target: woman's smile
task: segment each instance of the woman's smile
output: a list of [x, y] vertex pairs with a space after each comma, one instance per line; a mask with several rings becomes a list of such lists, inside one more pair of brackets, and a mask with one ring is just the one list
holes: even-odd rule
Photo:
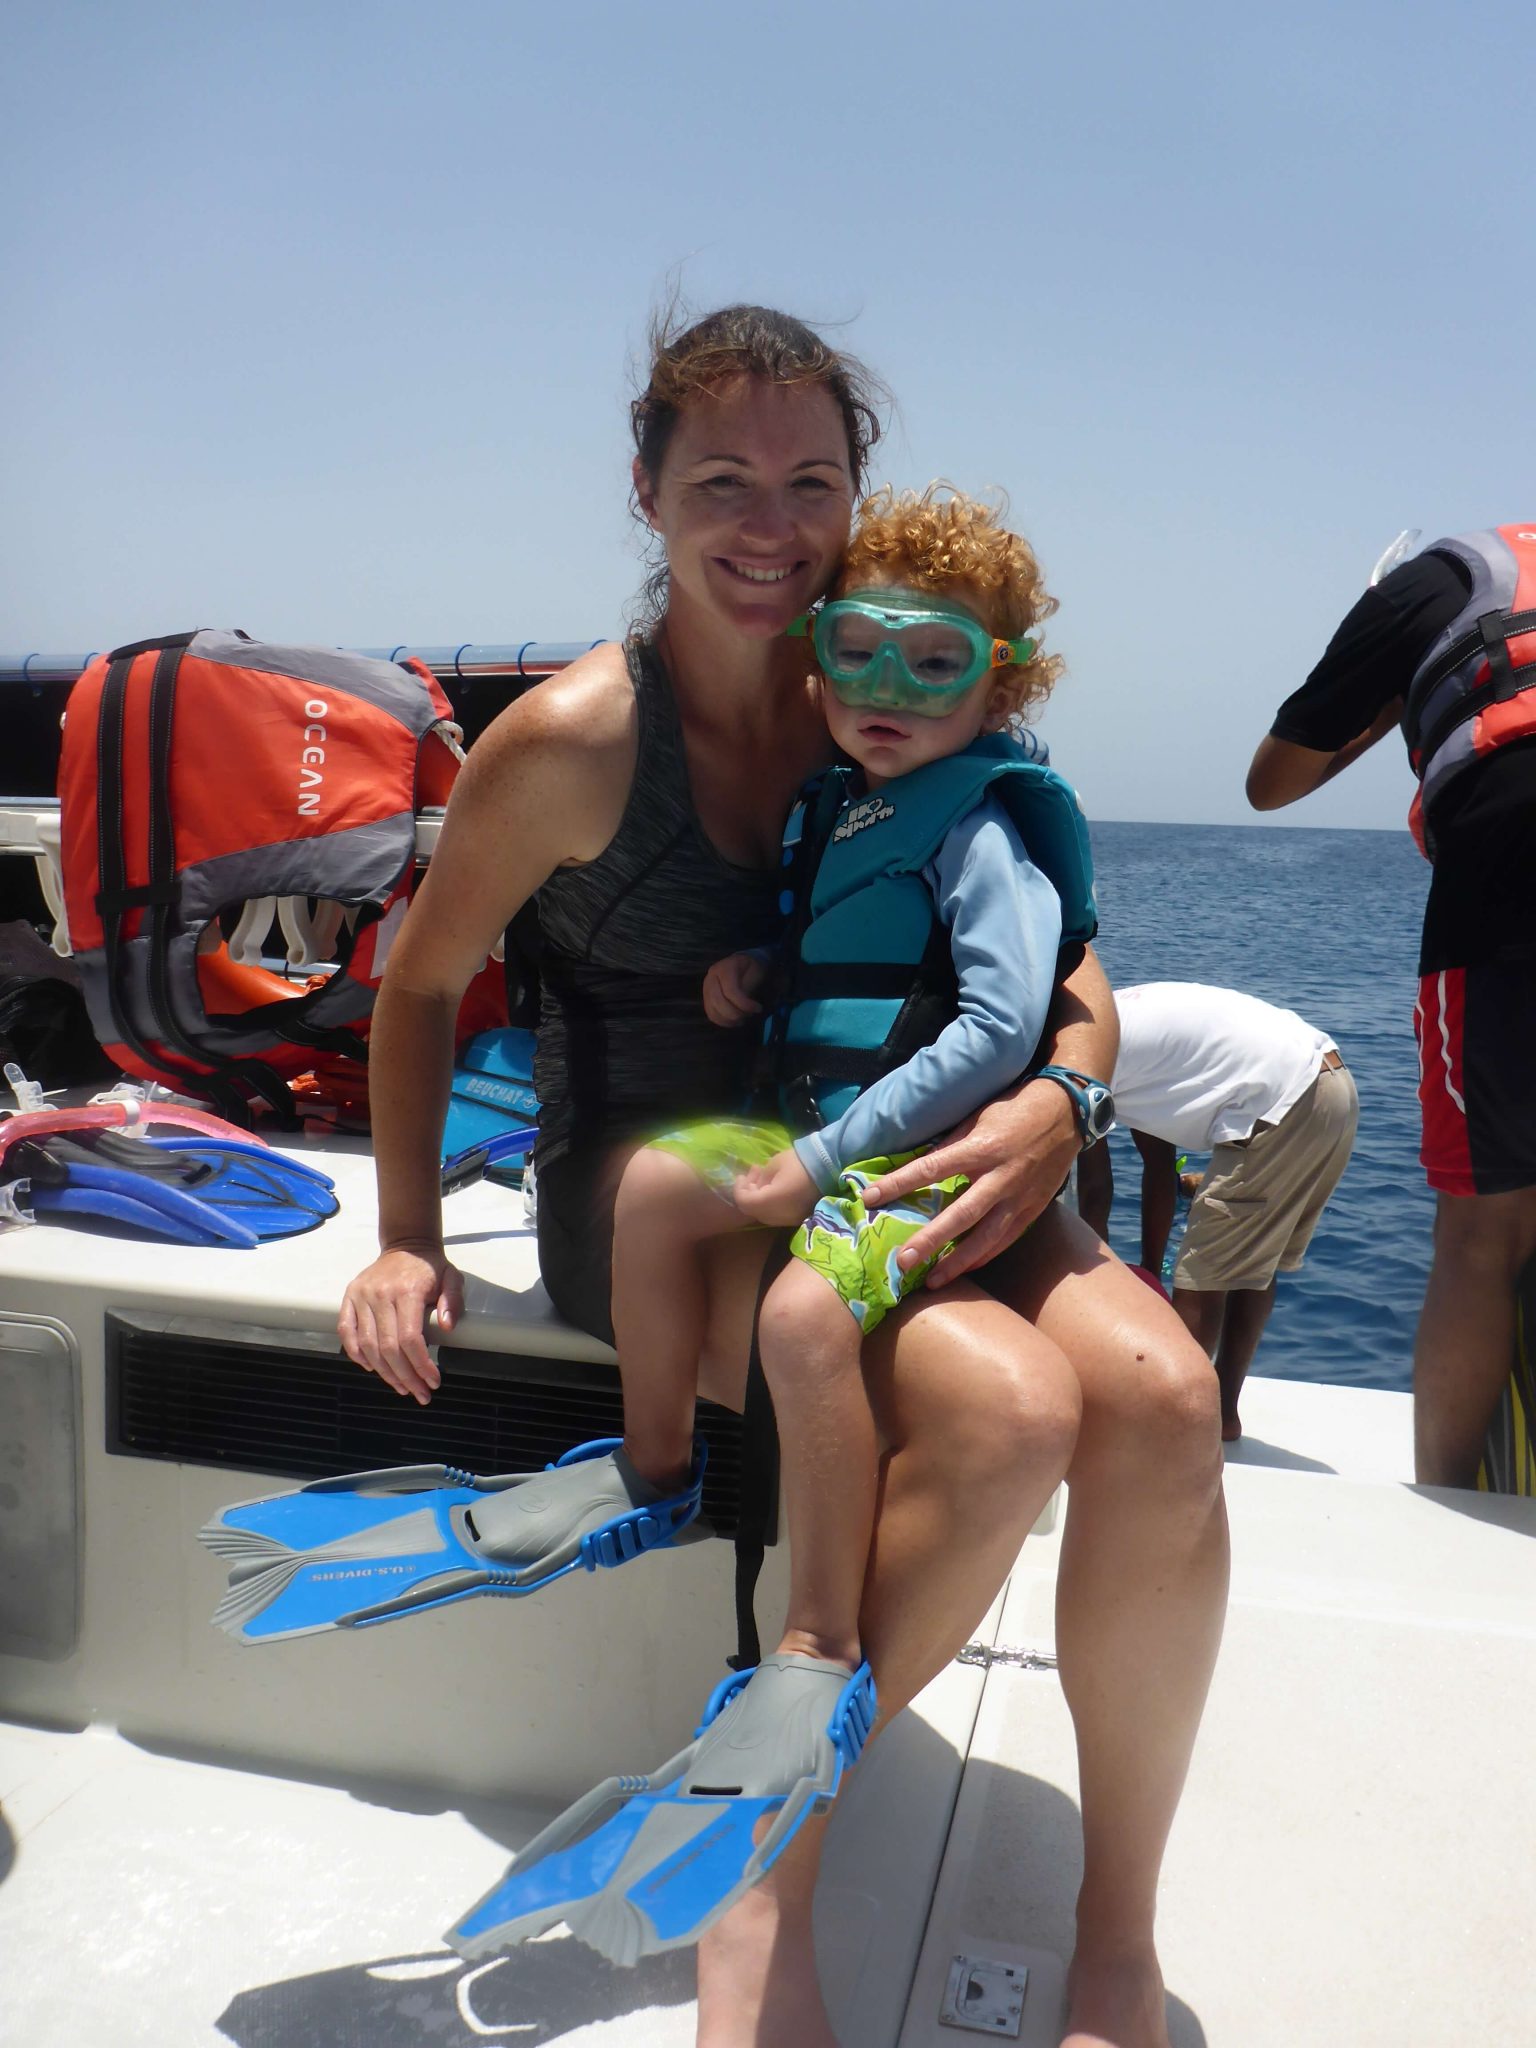
[[842, 418], [829, 393], [815, 385], [777, 385], [737, 378], [695, 400], [680, 417], [658, 481], [636, 478], [643, 507], [666, 543], [673, 601], [716, 612], [756, 639], [777, 635], [826, 589], [847, 540], [853, 488]]
[[728, 557], [716, 557], [717, 561], [730, 572], [750, 582], [768, 585], [780, 583], [807, 565], [803, 559], [794, 561], [782, 566], [770, 566], [734, 560]]

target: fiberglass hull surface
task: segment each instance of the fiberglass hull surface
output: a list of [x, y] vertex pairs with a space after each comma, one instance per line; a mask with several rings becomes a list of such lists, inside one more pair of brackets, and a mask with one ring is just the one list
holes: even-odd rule
[[[686, 1954], [620, 1973], [558, 1939], [491, 1965], [462, 1964], [437, 1939], [556, 1808], [610, 1769], [650, 1767], [678, 1746], [730, 1647], [730, 1545], [705, 1543], [506, 1604], [481, 1600], [359, 1635], [248, 1650], [208, 1626], [223, 1571], [193, 1540], [209, 1512], [264, 1489], [264, 1475], [109, 1453], [103, 1314], [130, 1309], [164, 1325], [278, 1331], [321, 1349], [340, 1285], [371, 1242], [370, 1164], [337, 1159], [344, 1215], [309, 1238], [259, 1254], [174, 1251], [39, 1229], [0, 1240], [0, 1346], [20, 1387], [36, 1366], [55, 1400], [29, 1409], [39, 1432], [73, 1419], [79, 1613], [56, 1641], [0, 1657], [0, 1950], [7, 1962], [0, 2045], [291, 2048], [366, 2038], [373, 2048], [517, 2038], [580, 2048], [680, 2048], [692, 2038], [692, 1968]], [[1536, 1505], [1409, 1488], [1406, 1396], [1256, 1380], [1244, 1399], [1248, 1435], [1229, 1470], [1235, 1569], [1226, 1643], [1163, 1877], [1159, 1930], [1177, 2048], [1434, 2048], [1527, 2035], [1533, 1975], [1527, 1901], [1536, 1794], [1518, 1735], [1536, 1688]], [[1054, 2043], [1080, 1856], [1072, 1733], [1051, 1658], [1059, 1527], [1030, 1540], [979, 1639], [1028, 1656], [947, 1669], [854, 1774], [832, 1828], [817, 1921], [823, 1983], [843, 2048], [940, 2048], [958, 2038], [937, 2017], [955, 1957], [1030, 1970], [1020, 2041]], [[447, 1220], [472, 1281], [465, 1342], [599, 1365], [604, 1354], [548, 1315], [512, 1195], [489, 1187], [455, 1198]], [[783, 1547], [771, 1555], [762, 1619], [782, 1597]]]

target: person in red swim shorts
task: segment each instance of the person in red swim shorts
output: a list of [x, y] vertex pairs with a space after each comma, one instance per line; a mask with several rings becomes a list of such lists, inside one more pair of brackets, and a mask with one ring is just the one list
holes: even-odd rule
[[1415, 1024], [1419, 1044], [1424, 1168], [1437, 1197], [1433, 1258], [1416, 1338], [1414, 1365], [1416, 1468], [1421, 1483], [1474, 1486], [1486, 1433], [1507, 1376], [1514, 1340], [1516, 1280], [1536, 1244], [1536, 900], [1536, 524], [1503, 526], [1439, 540], [1376, 580], [1347, 615], [1306, 683], [1282, 704], [1250, 767], [1246, 792], [1255, 809], [1277, 809], [1310, 794], [1400, 724], [1419, 785], [1409, 821], [1434, 870], [1423, 923]]

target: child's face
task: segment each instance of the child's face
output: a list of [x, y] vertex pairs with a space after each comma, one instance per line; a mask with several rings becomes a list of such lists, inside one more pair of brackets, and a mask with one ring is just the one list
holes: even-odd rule
[[[844, 704], [824, 681], [821, 698], [828, 728], [836, 744], [863, 767], [872, 789], [928, 763], [960, 752], [984, 731], [1000, 728], [1003, 716], [994, 714], [996, 691], [993, 677], [983, 674], [944, 716], [923, 715], [898, 706], [874, 701], [856, 705]], [[963, 594], [946, 592], [942, 598], [893, 582], [877, 586], [908, 604], [963, 610], [985, 627], [976, 606]]]

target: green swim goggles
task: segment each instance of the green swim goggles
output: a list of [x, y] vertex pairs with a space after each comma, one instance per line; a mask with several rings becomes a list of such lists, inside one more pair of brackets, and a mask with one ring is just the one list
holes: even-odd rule
[[811, 637], [819, 665], [839, 701], [850, 707], [888, 707], [935, 718], [950, 715], [960, 700], [982, 677], [1000, 668], [1027, 661], [1036, 650], [1032, 639], [997, 639], [966, 612], [883, 590], [837, 597], [789, 628], [790, 634]]

